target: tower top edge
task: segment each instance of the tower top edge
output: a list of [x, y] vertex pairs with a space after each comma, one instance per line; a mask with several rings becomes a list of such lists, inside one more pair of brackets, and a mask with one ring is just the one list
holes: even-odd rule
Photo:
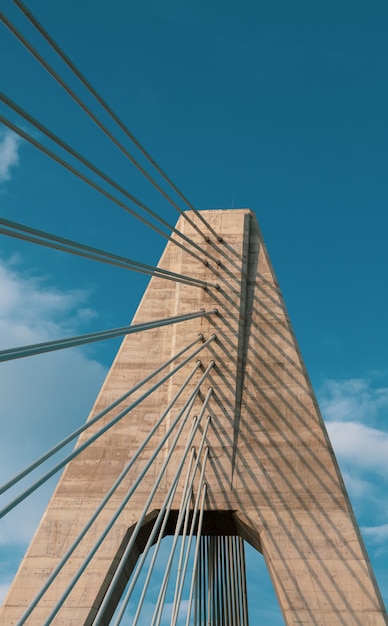
[[[237, 213], [254, 214], [254, 212], [252, 209], [248, 208], [239, 207], [235, 208], [225, 208], [219, 207], [221, 208], [217, 208], [201, 209], [200, 208], [199, 213], [203, 214], [216, 213], [223, 213], [221, 212], [228, 213], [233, 212]], [[188, 211], [183, 211], [188, 214], [193, 212], [190, 210], [186, 210]]]

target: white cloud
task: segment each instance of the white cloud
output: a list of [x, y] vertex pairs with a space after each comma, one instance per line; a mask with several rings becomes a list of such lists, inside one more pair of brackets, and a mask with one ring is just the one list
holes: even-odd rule
[[[9, 469], [32, 455], [50, 440], [65, 433], [75, 422], [84, 421], [88, 409], [106, 372], [103, 366], [79, 349], [72, 349], [19, 360], [1, 363], [0, 392], [3, 419], [0, 462], [0, 468], [6, 472], [6, 462]], [[87, 292], [79, 291], [65, 291], [48, 286], [46, 280], [24, 274], [0, 262], [0, 344], [2, 348], [63, 337], [78, 331], [80, 323], [94, 316], [94, 312], [86, 306]], [[12, 437], [18, 442], [19, 449], [16, 453], [12, 449]]]
[[320, 404], [330, 438], [341, 469], [346, 486], [360, 516], [359, 521], [365, 516], [364, 522], [370, 523], [374, 519], [386, 519], [386, 513], [383, 509], [388, 473], [388, 431], [386, 427], [388, 411], [388, 388], [376, 382], [381, 380], [381, 374], [376, 372], [368, 377], [336, 381], [330, 380], [325, 383], [320, 394]]
[[21, 143], [20, 137], [8, 129], [4, 131], [0, 131], [0, 183], [9, 180], [11, 176], [11, 168], [19, 164], [19, 160], [18, 150]]
[[371, 428], [359, 423], [353, 422], [330, 422], [326, 425], [335, 450], [343, 462], [356, 466], [359, 470], [367, 470], [376, 472], [385, 477], [388, 473], [388, 433], [377, 429]]
[[361, 529], [364, 536], [375, 543], [387, 543], [388, 537], [388, 523], [379, 526], [369, 527], [362, 527]]
[[351, 485], [361, 495], [369, 481], [362, 478], [360, 474], [364, 471], [371, 471], [380, 474], [383, 478], [388, 472], [388, 432], [376, 427], [388, 413], [388, 387], [374, 385], [372, 378], [355, 378], [341, 381], [330, 380], [325, 383], [320, 394], [320, 405], [334, 449], [342, 465], [346, 468], [353, 468], [348, 473]]
[[370, 499], [374, 494], [374, 485], [368, 480], [362, 477], [362, 473], [360, 476], [356, 475], [354, 471], [350, 468], [346, 469], [344, 468], [342, 472], [342, 476], [345, 483], [349, 492], [356, 498], [361, 499]]
[[363, 422], [367, 421], [371, 423], [381, 411], [385, 411], [388, 415], [388, 387], [380, 387], [374, 386], [371, 378], [355, 378], [341, 381], [329, 380], [325, 382], [320, 394], [320, 404], [324, 418], [330, 421], [343, 421], [348, 420], [354, 422]]
[[21, 273], [7, 265], [0, 263], [0, 341], [2, 348], [41, 341], [62, 336], [76, 330], [80, 322], [86, 321], [96, 314], [85, 305], [88, 295], [87, 291], [75, 290], [65, 292], [46, 285], [45, 279]]
[[[24, 359], [0, 363], [0, 407], [1, 423], [0, 454], [0, 483], [4, 482], [67, 434], [84, 422], [106, 373], [106, 368], [89, 356], [87, 351], [80, 349], [71, 349]], [[71, 290], [66, 291], [49, 286], [47, 279], [34, 277], [17, 270], [15, 264], [7, 264], [0, 261], [0, 347], [4, 347], [42, 341], [80, 332], [80, 324], [95, 314], [87, 305], [88, 292]], [[28, 543], [43, 511], [54, 485], [54, 480], [33, 494], [0, 522], [0, 562], [2, 557], [1, 550], [13, 550], [19, 555]], [[0, 572], [0, 586], [2, 596], [11, 576]], [[9, 493], [2, 497], [1, 504], [5, 505], [10, 499]]]

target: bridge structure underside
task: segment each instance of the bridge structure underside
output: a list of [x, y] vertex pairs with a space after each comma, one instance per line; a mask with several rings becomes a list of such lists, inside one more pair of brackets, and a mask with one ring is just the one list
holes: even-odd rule
[[[126, 336], [89, 417], [90, 422], [164, 363], [170, 363], [155, 379], [167, 379], [136, 405], [142, 391], [135, 392], [132, 410], [125, 414], [126, 398], [80, 436], [76, 447], [80, 447], [105, 424], [125, 413], [66, 466], [0, 613], [1, 624], [16, 624], [133, 457], [135, 461], [25, 622], [33, 626], [43, 625], [71, 580], [83, 570], [52, 620], [57, 625], [109, 624], [133, 571], [148, 543], [157, 543], [156, 525], [164, 535], [182, 534], [189, 527], [203, 538], [240, 537], [263, 554], [287, 626], [384, 626], [388, 618], [345, 489], [344, 484], [293, 333], [283, 300], [254, 214], [248, 209], [203, 211], [203, 215], [220, 237], [205, 239], [181, 216], [177, 228], [208, 251], [207, 264], [168, 242], [158, 267], [207, 281], [208, 288], [151, 277], [132, 324], [203, 310], [209, 314], [177, 324]], [[233, 552], [241, 565], [241, 541], [210, 549], [229, 563]], [[96, 541], [110, 524], [110, 529], [90, 559]], [[146, 439], [165, 411], [165, 416], [151, 438]], [[211, 624], [224, 624], [217, 610]], [[173, 361], [190, 343], [193, 347]], [[242, 569], [237, 587], [243, 585]], [[195, 214], [190, 218], [201, 227]]]

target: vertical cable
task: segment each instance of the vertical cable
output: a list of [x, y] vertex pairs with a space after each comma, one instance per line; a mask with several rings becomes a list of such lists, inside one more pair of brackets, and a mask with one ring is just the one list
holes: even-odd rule
[[[199, 589], [198, 582], [198, 566], [197, 566], [196, 570], [193, 569], [194, 584], [194, 593], [193, 591], [194, 599], [194, 626], [198, 626], [199, 613], [200, 599]], [[195, 567], [195, 564], [193, 564], [193, 568]]]
[[246, 573], [245, 552], [244, 543], [241, 537], [239, 537], [240, 544], [241, 558], [241, 563], [243, 575], [242, 576], [242, 586], [243, 606], [244, 626], [249, 626], [248, 611], [247, 596], [246, 577]]
[[227, 595], [228, 615], [229, 623], [233, 623], [233, 607], [231, 595], [230, 574], [230, 558], [228, 542], [228, 536], [225, 536], [225, 573], [226, 579]]
[[[186, 622], [186, 626], [189, 626], [190, 619], [193, 594], [196, 577], [196, 574], [198, 566], [199, 551], [200, 551], [202, 545], [201, 538], [205, 500], [206, 496], [207, 484], [203, 482], [202, 489], [202, 496], [200, 510], [200, 514], [199, 518], [197, 536], [195, 553], [194, 558], [193, 571], [190, 590], [188, 606]], [[205, 624], [205, 621], [199, 623], [201, 624]]]
[[239, 582], [240, 600], [241, 622], [242, 626], [248, 626], [248, 616], [245, 604], [246, 600], [245, 594], [246, 574], [245, 570], [244, 553], [244, 543], [241, 537], [239, 535], [236, 539], [236, 546], [238, 558], [239, 572]]
[[216, 544], [217, 566], [217, 615], [216, 620], [217, 618], [217, 624], [221, 624], [222, 618], [222, 592], [221, 579], [220, 560], [221, 556], [220, 547], [220, 536], [215, 536]]
[[232, 539], [233, 549], [233, 575], [235, 594], [236, 611], [236, 615], [237, 625], [241, 626], [241, 598], [239, 580], [238, 557], [238, 542], [237, 544], [238, 537], [234, 536]]
[[227, 610], [227, 595], [225, 575], [225, 537], [221, 535], [220, 539], [221, 547], [221, 565], [222, 587], [222, 591], [224, 602], [223, 601], [222, 618], [223, 616], [222, 626], [227, 626], [229, 622], [229, 616]]

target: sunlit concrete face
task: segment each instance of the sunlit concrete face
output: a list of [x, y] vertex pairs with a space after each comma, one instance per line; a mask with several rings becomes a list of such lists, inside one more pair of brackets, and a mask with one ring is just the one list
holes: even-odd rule
[[[187, 377], [197, 358], [203, 362], [186, 390], [189, 394], [212, 359], [215, 363], [191, 414], [198, 414], [209, 387], [214, 389], [205, 416], [212, 416], [206, 442], [210, 451], [204, 477], [208, 486], [206, 505], [208, 533], [222, 527], [225, 533], [237, 532], [264, 554], [286, 625], [347, 626], [381, 626], [387, 623], [386, 614], [305, 369], [299, 353], [282, 298], [254, 215], [248, 210], [203, 211], [204, 216], [222, 237], [221, 243], [211, 235], [208, 243], [181, 217], [176, 227], [203, 247], [210, 257], [207, 266], [169, 242], [159, 264], [165, 269], [206, 280], [211, 286], [205, 289], [152, 277], [134, 319], [135, 323], [216, 307], [218, 314], [126, 337], [122, 344], [90, 416], [100, 412], [201, 333], [205, 341], [214, 333], [218, 337], [190, 364], [177, 373], [69, 464], [61, 479], [0, 614], [1, 624], [14, 624], [75, 538]], [[55, 618], [55, 625], [91, 624], [168, 451], [168, 442], [157, 458]], [[183, 395], [70, 559], [27, 623], [41, 625], [103, 530], [184, 402]], [[154, 522], [181, 459], [192, 421], [190, 417], [171, 459], [104, 618], [107, 623]], [[122, 404], [81, 436], [78, 446], [122, 409]], [[179, 508], [183, 482], [179, 483], [175, 497], [172, 518]], [[197, 446], [202, 433], [202, 425], [194, 442]], [[190, 214], [202, 229], [202, 224]]]

